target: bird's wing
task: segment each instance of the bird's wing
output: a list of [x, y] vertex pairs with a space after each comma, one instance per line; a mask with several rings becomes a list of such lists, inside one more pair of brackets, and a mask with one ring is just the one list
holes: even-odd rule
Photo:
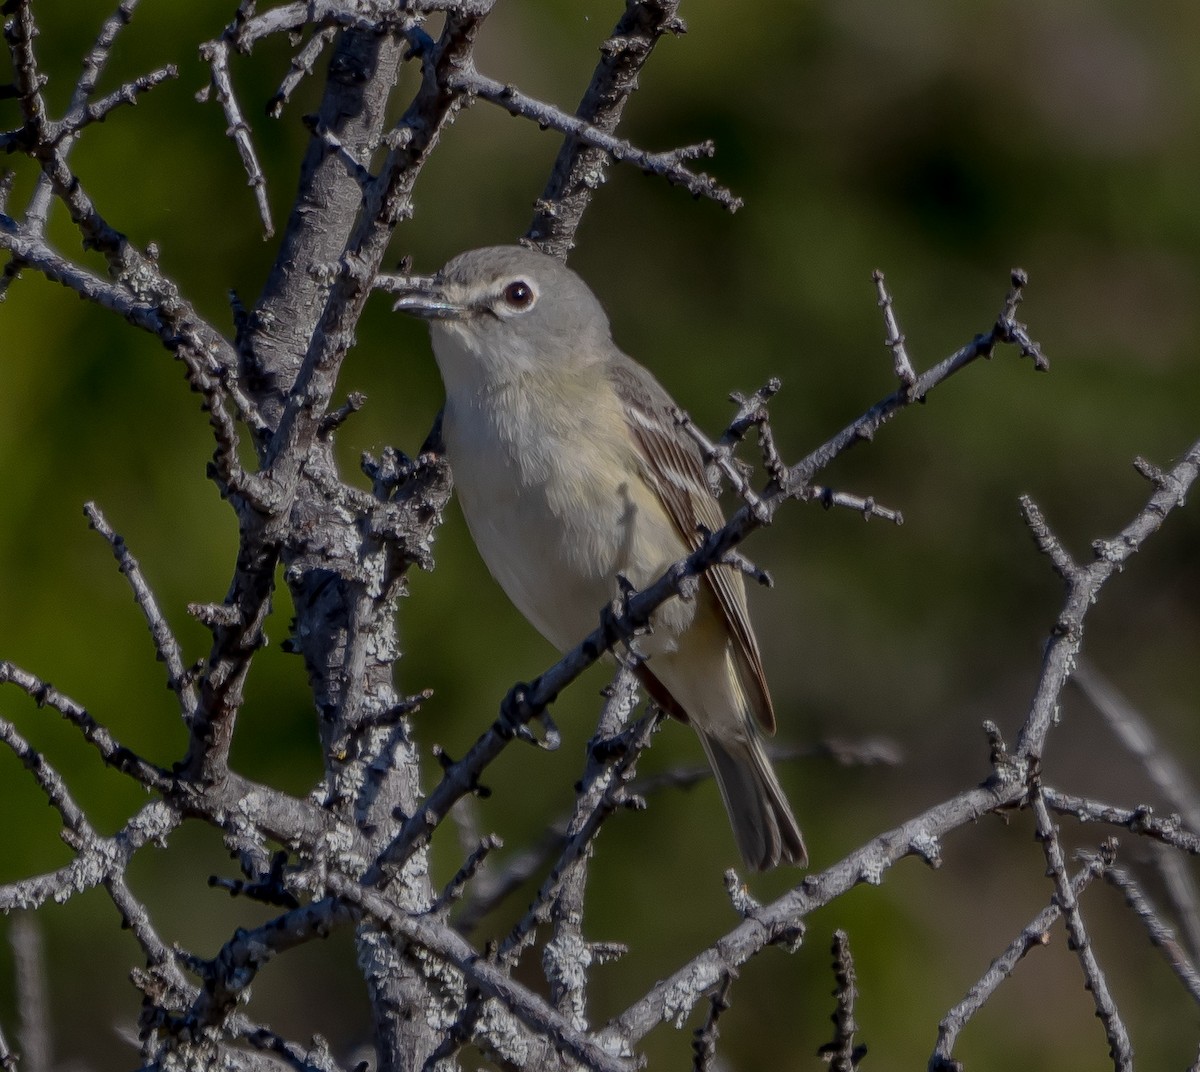
[[[685, 434], [674, 417], [675, 406], [669, 395], [647, 371], [623, 355], [609, 365], [609, 377], [624, 408], [626, 419], [644, 459], [646, 480], [658, 495], [687, 546], [695, 550], [703, 541], [702, 529], [713, 533], [726, 523], [716, 498], [709, 489], [703, 458], [698, 446]], [[739, 573], [731, 566], [715, 566], [702, 575], [714, 594], [729, 630], [736, 640], [735, 651], [743, 671], [742, 678], [758, 720], [767, 733], [775, 732], [775, 718], [757, 642], [750, 623], [744, 587]]]

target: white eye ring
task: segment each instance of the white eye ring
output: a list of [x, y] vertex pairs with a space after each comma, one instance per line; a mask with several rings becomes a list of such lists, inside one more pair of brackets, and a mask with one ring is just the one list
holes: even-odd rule
[[537, 292], [530, 283], [523, 279], [516, 279], [507, 284], [502, 293], [502, 299], [507, 310], [513, 313], [524, 313], [533, 307], [537, 300]]

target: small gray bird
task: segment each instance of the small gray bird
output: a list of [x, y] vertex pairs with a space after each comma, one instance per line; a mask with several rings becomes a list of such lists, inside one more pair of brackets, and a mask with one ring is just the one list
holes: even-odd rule
[[[602, 607], [616, 596], [618, 574], [643, 589], [725, 522], [709, 487], [700, 450], [675, 422], [673, 401], [652, 375], [614, 346], [604, 308], [578, 275], [554, 258], [519, 247], [494, 247], [465, 252], [400, 298], [395, 308], [429, 320], [433, 349], [446, 390], [443, 433], [462, 509], [478, 550], [492, 574], [521, 613], [561, 652], [573, 648], [595, 627]], [[808, 862], [803, 839], [764, 748], [764, 734], [774, 733], [775, 718], [739, 572], [727, 565], [706, 572], [695, 599], [673, 598], [659, 608], [638, 648], [647, 658], [636, 671], [655, 702], [696, 729], [716, 777], [741, 854], [749, 866], [761, 869]]]

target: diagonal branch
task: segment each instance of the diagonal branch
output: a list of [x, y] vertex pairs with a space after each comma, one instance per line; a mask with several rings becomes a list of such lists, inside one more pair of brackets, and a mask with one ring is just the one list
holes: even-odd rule
[[631, 1047], [660, 1023], [682, 1024], [692, 1008], [728, 974], [733, 973], [767, 945], [793, 943], [804, 918], [861, 883], [879, 885], [890, 867], [911, 854], [928, 859], [930, 847], [951, 831], [973, 823], [993, 811], [1019, 803], [1026, 791], [1016, 780], [973, 788], [933, 807], [877, 837], [822, 872], [808, 876], [802, 883], [771, 903], [751, 911], [736, 927], [654, 985], [647, 993], [608, 1023], [600, 1036], [614, 1046], [619, 1041]]
[[70, 895], [119, 878], [132, 856], [147, 844], [159, 842], [179, 825], [181, 818], [177, 811], [161, 802], [146, 804], [117, 834], [107, 838], [98, 835], [68, 790], [61, 776], [8, 720], [0, 718], [0, 742], [9, 748], [31, 774], [51, 805], [59, 814], [65, 830], [64, 838], [76, 853], [71, 862], [55, 871], [0, 886], [0, 911], [6, 912], [16, 908], [36, 908], [49, 899], [64, 900]]
[[229, 65], [229, 40], [224, 38], [206, 43], [199, 48], [201, 57], [210, 67], [211, 87], [226, 117], [226, 133], [234, 142], [253, 191], [265, 239], [273, 237], [274, 229], [266, 187], [266, 179], [251, 138], [251, 130], [245, 119], [233, 88]]
[[270, 117], [278, 119], [299, 83], [307, 76], [311, 75], [317, 61], [323, 51], [333, 40], [337, 32], [334, 27], [326, 27], [315, 32], [294, 56], [290, 62], [289, 71], [268, 103], [267, 112]]
[[386, 898], [341, 875], [331, 874], [328, 882], [333, 892], [390, 930], [394, 936], [421, 948], [455, 967], [484, 994], [497, 1000], [517, 1016], [537, 1037], [550, 1041], [551, 1045], [570, 1054], [586, 1068], [598, 1072], [632, 1072], [633, 1063], [614, 1055], [604, 1044], [577, 1030], [542, 998], [511, 979], [452, 929], [427, 915], [418, 916], [400, 911]]
[[483, 75], [468, 65], [451, 73], [449, 86], [456, 91], [483, 99], [502, 107], [512, 115], [529, 119], [544, 128], [552, 128], [610, 156], [615, 160], [633, 165], [646, 173], [659, 175], [673, 185], [682, 186], [695, 197], [703, 197], [714, 201], [731, 212], [737, 211], [744, 202], [711, 177], [687, 167], [689, 161], [714, 155], [715, 147], [711, 141], [663, 152], [648, 152], [554, 106], [527, 95], [514, 86]]
[[[1062, 914], [1061, 904], [1056, 899], [1039, 913], [989, 966], [986, 972], [968, 991], [965, 997], [947, 1013], [939, 1025], [938, 1038], [928, 1066], [930, 1072], [960, 1072], [961, 1067], [952, 1057], [954, 1047], [960, 1033], [967, 1024], [983, 1007], [1000, 985], [1011, 976], [1016, 967], [1029, 951], [1047, 944], [1049, 930]], [[1078, 899], [1093, 879], [1104, 872], [1108, 865], [1100, 854], [1091, 856], [1085, 866], [1071, 878], [1071, 894]]]
[[1047, 553], [1066, 584], [1067, 598], [1044, 655], [1042, 685], [1037, 698], [1034, 715], [1023, 725], [1016, 747], [1017, 755], [1035, 760], [1041, 757], [1046, 737], [1058, 711], [1058, 698], [1075, 665], [1082, 641], [1084, 617], [1097, 598], [1101, 588], [1158, 529], [1171, 511], [1182, 504], [1184, 496], [1200, 474], [1200, 441], [1196, 441], [1187, 451], [1180, 461], [1157, 482], [1145, 507], [1114, 538], [1097, 541], [1094, 546], [1095, 559], [1086, 566], [1075, 566], [1064, 553], [1058, 554], [1054, 548], [1062, 546], [1052, 536], [1040, 513], [1028, 497], [1022, 499], [1023, 508], [1040, 549]]
[[[1047, 873], [1054, 882], [1056, 902], [1062, 911], [1070, 941], [1070, 948], [1075, 952], [1084, 975], [1085, 989], [1091, 993], [1097, 1014], [1103, 1024], [1116, 1072], [1133, 1072], [1133, 1052], [1128, 1033], [1109, 988], [1106, 976], [1095, 955], [1087, 928], [1072, 884], [1066, 874], [1066, 864], [1058, 834], [1040, 789], [1040, 783], [1035, 782], [1031, 795], [1031, 802], [1037, 825], [1037, 833], [1047, 860]], [[1110, 861], [1114, 851], [1113, 847], [1108, 850]]]
[[167, 772], [153, 765], [117, 741], [105, 726], [96, 721], [83, 706], [61, 692], [52, 685], [6, 660], [0, 660], [0, 684], [11, 683], [26, 693], [39, 707], [49, 706], [80, 731], [87, 742], [94, 747], [106, 764], [135, 780], [145, 788], [162, 792], [168, 792], [174, 781]]
[[1027, 280], [1023, 272], [1013, 270], [1012, 283], [1003, 310], [990, 330], [977, 336], [967, 344], [921, 375], [909, 386], [903, 387], [878, 403], [863, 415], [787, 471], [779, 483], [799, 495], [816, 473], [827, 466], [834, 458], [857, 443], [872, 440], [879, 429], [902, 409], [925, 398], [932, 389], [963, 368], [981, 358], [990, 358], [1000, 344], [1017, 346], [1021, 355], [1033, 358], [1035, 370], [1044, 371], [1049, 367], [1048, 359], [1029, 338], [1027, 329], [1012, 316]]
[[1174, 933], [1165, 922], [1138, 882], [1124, 869], [1113, 867], [1105, 871], [1105, 880], [1123, 893], [1126, 903], [1142, 923], [1152, 944], [1161, 951], [1165, 959], [1194, 1002], [1200, 1004], [1200, 973], [1180, 945]]
[[[639, 74], [659, 40], [667, 34], [682, 34], [686, 28], [677, 14], [679, 0], [626, 0], [625, 10], [600, 50], [602, 56], [576, 112], [576, 117], [594, 129], [611, 135], [616, 129], [633, 92], [637, 89]], [[543, 192], [535, 205], [535, 214], [525, 238], [546, 253], [564, 260], [574, 245], [574, 237], [587, 206], [604, 178], [611, 159], [606, 151], [569, 133], [564, 139]]]
[[98, 100], [79, 104], [71, 107], [62, 119], [48, 126], [48, 140], [60, 144], [66, 139], [76, 137], [86, 126], [104, 122], [113, 111], [123, 105], [135, 106], [141, 96], [167, 81], [176, 79], [179, 74], [178, 67], [170, 63], [124, 84]]
[[166, 665], [168, 676], [168, 686], [178, 697], [185, 721], [189, 724], [195, 714], [198, 702], [192, 675], [185, 665], [179, 643], [161, 610], [137, 560], [129, 550], [123, 538], [114, 531], [95, 502], [87, 502], [83, 508], [92, 528], [108, 542], [122, 574], [126, 577], [149, 627], [158, 659]]

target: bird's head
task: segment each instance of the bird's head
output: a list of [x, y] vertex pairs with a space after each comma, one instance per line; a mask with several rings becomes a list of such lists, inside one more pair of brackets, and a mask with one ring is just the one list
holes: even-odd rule
[[402, 290], [394, 308], [429, 321], [435, 353], [448, 387], [451, 379], [464, 374], [498, 380], [603, 355], [612, 346], [608, 320], [601, 304], [580, 277], [556, 258], [517, 246], [497, 246], [468, 251], [450, 260], [434, 277], [413, 277], [411, 289]]

